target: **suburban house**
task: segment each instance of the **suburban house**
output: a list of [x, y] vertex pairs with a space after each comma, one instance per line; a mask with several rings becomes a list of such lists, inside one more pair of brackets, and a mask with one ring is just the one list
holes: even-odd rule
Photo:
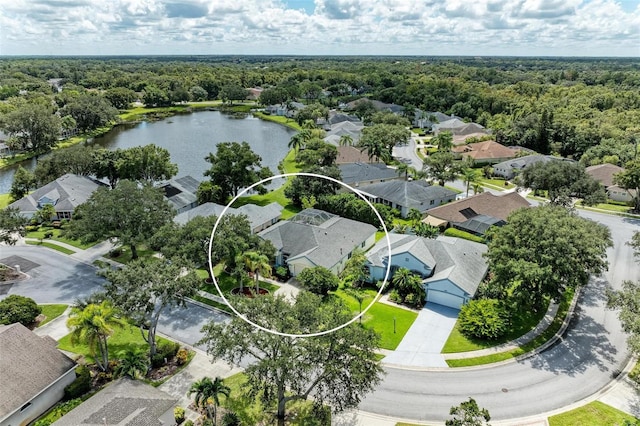
[[493, 164], [508, 160], [515, 158], [518, 153], [518, 150], [511, 149], [503, 145], [492, 140], [485, 141], [452, 147], [452, 152], [456, 158], [465, 160], [470, 159], [474, 165], [480, 165]]
[[17, 208], [22, 216], [28, 218], [32, 218], [44, 205], [49, 204], [54, 207], [56, 214], [55, 219], [59, 220], [66, 219], [71, 219], [76, 208], [81, 204], [85, 203], [93, 193], [99, 188], [106, 185], [98, 181], [85, 176], [81, 176], [73, 174], [65, 174], [54, 181], [47, 184], [36, 190], [32, 193], [10, 204], [8, 207]]
[[337, 146], [337, 157], [335, 162], [337, 166], [338, 165], [348, 163], [372, 163], [375, 161], [369, 157], [366, 151], [353, 146]]
[[[383, 163], [349, 163], [337, 165], [341, 173], [341, 181], [353, 187], [395, 180], [400, 178], [396, 169], [388, 167]], [[341, 190], [347, 190], [344, 186]]]
[[559, 161], [572, 161], [563, 158], [546, 155], [535, 154], [516, 158], [498, 163], [493, 166], [493, 175], [500, 176], [506, 179], [512, 179], [521, 171], [525, 168], [540, 162]]
[[247, 95], [246, 99], [249, 100], [258, 100], [264, 89], [260, 87], [252, 87], [246, 89], [248, 94]]
[[194, 208], [198, 205], [197, 196], [197, 192], [200, 182], [190, 176], [186, 176], [179, 178], [170, 180], [159, 185], [159, 186], [164, 192], [166, 198], [178, 213], [184, 212]]
[[458, 118], [452, 118], [442, 122], [437, 123], [432, 126], [432, 132], [436, 135], [444, 131], [448, 131], [452, 133], [452, 135], [465, 136], [478, 133], [483, 134], [487, 134], [489, 133], [484, 127], [479, 124], [475, 123], [467, 123]]
[[446, 228], [450, 226], [477, 235], [483, 235], [492, 226], [501, 226], [505, 224], [508, 217], [513, 211], [531, 206], [527, 200], [516, 192], [497, 195], [489, 192], [485, 192], [429, 210], [427, 216], [423, 221], [431, 225]]
[[322, 118], [318, 118], [316, 122], [317, 125], [322, 126], [325, 131], [329, 131], [335, 126], [341, 123], [346, 122], [351, 122], [355, 124], [360, 126], [361, 129], [364, 125], [359, 117], [341, 112], [333, 110], [329, 112], [328, 119]]
[[[275, 201], [269, 204], [264, 206], [252, 204], [247, 204], [237, 208], [228, 208], [225, 214], [242, 215], [246, 216], [251, 226], [253, 233], [257, 233], [278, 222], [282, 213], [283, 207]], [[225, 206], [218, 204], [209, 202], [198, 206], [192, 209], [179, 214], [174, 217], [174, 222], [183, 225], [194, 218], [200, 216], [204, 217], [221, 215]]]
[[609, 199], [621, 202], [628, 202], [632, 201], [634, 197], [633, 192], [620, 187], [620, 186], [614, 184], [613, 179], [614, 175], [624, 171], [624, 168], [611, 164], [606, 163], [604, 164], [596, 165], [588, 167], [585, 170], [587, 174], [603, 185], [607, 194]]
[[439, 112], [433, 112], [423, 111], [419, 109], [415, 109], [412, 123], [414, 127], [432, 130], [432, 126], [438, 123], [446, 121], [452, 119], [456, 118], [461, 120], [461, 118], [454, 115], [447, 115], [443, 113]]
[[396, 104], [390, 104], [377, 100], [375, 100], [364, 97], [350, 102], [345, 105], [345, 109], [350, 110], [356, 109], [359, 103], [367, 102], [371, 103], [371, 104], [376, 111], [382, 111], [391, 112], [395, 114], [400, 114], [404, 111], [404, 107]]
[[265, 107], [265, 112], [268, 114], [280, 116], [285, 116], [291, 118], [295, 115], [297, 111], [304, 108], [305, 106], [304, 104], [297, 102], [290, 102], [283, 104], [276, 104]]
[[347, 136], [351, 138], [354, 145], [360, 140], [361, 132], [364, 126], [361, 122], [344, 121], [337, 124], [331, 126], [331, 129], [327, 131], [325, 136], [324, 141], [333, 145], [338, 146], [340, 145], [340, 140], [343, 136]]
[[50, 408], [64, 396], [64, 388], [75, 380], [75, 362], [58, 350], [56, 341], [48, 336], [40, 337], [20, 323], [16, 323], [9, 325], [0, 325], [0, 426], [15, 426], [28, 424]]
[[55, 426], [67, 426], [90, 425], [97, 426], [104, 425], [135, 426], [144, 425], [171, 426], [175, 424], [173, 409], [178, 399], [148, 384], [138, 381], [122, 378], [108, 385], [102, 390], [83, 402], [54, 423]]
[[430, 185], [423, 181], [390, 180], [389, 181], [363, 186], [358, 189], [362, 194], [372, 202], [383, 204], [399, 210], [403, 218], [406, 218], [410, 209], [415, 208], [424, 215], [426, 211], [445, 203], [455, 200], [456, 196], [455, 192], [443, 187]]
[[358, 248], [364, 250], [373, 245], [375, 241], [375, 234], [377, 230], [374, 226], [342, 217], [317, 209], [305, 209], [286, 221], [282, 221], [259, 233], [259, 236], [272, 242], [276, 249], [276, 266], [287, 266], [292, 276], [296, 276], [305, 269], [309, 267], [322, 266], [337, 274], [343, 269], [345, 263], [351, 256], [354, 249]]
[[425, 301], [459, 309], [473, 298], [479, 285], [485, 277], [488, 267], [483, 255], [488, 250], [485, 245], [458, 238], [440, 236], [436, 240], [409, 235], [391, 233], [389, 237], [391, 242], [391, 253], [389, 253], [386, 239], [381, 239], [367, 254], [367, 266], [369, 270], [370, 279], [374, 282], [384, 279], [389, 259], [391, 264], [390, 271], [391, 277], [397, 269], [403, 267], [421, 276], [426, 290], [426, 296]]

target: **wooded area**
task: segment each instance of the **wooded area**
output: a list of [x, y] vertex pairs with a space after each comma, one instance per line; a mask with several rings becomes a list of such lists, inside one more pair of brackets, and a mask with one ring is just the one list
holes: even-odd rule
[[0, 69], [0, 128], [9, 134], [9, 147], [45, 152], [63, 135], [72, 131], [84, 132], [117, 120], [116, 109], [127, 109], [136, 99], [149, 106], [165, 106], [182, 102], [220, 99], [229, 104], [243, 100], [249, 93], [246, 89], [256, 87], [264, 89], [259, 100], [264, 104], [297, 101], [305, 103], [319, 103], [332, 107], [363, 97], [404, 106], [404, 115], [411, 115], [416, 109], [453, 114], [492, 129], [497, 141], [506, 145], [521, 145], [543, 154], [554, 153], [578, 159], [584, 155], [586, 165], [598, 164], [604, 161], [623, 165], [635, 155], [640, 119], [640, 64], [634, 59], [545, 58], [363, 57], [275, 57], [187, 56], [183, 57], [141, 57], [15, 58], [2, 60]]

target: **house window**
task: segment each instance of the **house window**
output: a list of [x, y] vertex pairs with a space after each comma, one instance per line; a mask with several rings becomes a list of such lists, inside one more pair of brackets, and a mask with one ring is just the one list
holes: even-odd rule
[[363, 241], [361, 245], [362, 248], [366, 247], [365, 246], [366, 241]]
[[405, 262], [409, 262], [409, 258], [407, 257], [405, 257]]
[[433, 205], [435, 201], [436, 200], [430, 200], [430, 205]]

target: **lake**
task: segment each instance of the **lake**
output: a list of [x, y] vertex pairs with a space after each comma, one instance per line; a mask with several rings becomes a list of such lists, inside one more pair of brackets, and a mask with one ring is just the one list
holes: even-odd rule
[[[172, 161], [178, 165], [179, 171], [177, 177], [189, 175], [200, 181], [204, 180], [203, 172], [211, 165], [203, 159], [210, 153], [216, 151], [216, 144], [223, 142], [239, 142], [246, 141], [256, 153], [262, 157], [262, 165], [270, 168], [274, 174], [279, 173], [277, 167], [288, 151], [288, 142], [295, 131], [279, 124], [259, 119], [250, 115], [239, 118], [215, 110], [176, 115], [160, 121], [120, 125], [101, 137], [96, 138], [92, 143], [109, 149], [126, 148], [153, 144], [167, 149], [170, 153]], [[0, 169], [0, 194], [9, 192], [14, 173], [18, 165]], [[22, 163], [23, 167], [33, 170], [36, 162], [33, 158]]]

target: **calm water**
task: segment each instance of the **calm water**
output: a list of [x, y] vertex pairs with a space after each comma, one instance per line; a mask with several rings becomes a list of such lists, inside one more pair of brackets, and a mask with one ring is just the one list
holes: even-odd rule
[[[210, 153], [216, 151], [216, 144], [222, 142], [239, 142], [246, 141], [256, 153], [262, 157], [262, 165], [270, 168], [274, 174], [278, 173], [277, 166], [288, 152], [288, 143], [294, 131], [281, 125], [249, 116], [245, 118], [237, 118], [215, 111], [204, 111], [195, 113], [178, 115], [160, 121], [118, 126], [104, 136], [95, 139], [93, 143], [109, 149], [124, 148], [153, 144], [166, 148], [170, 152], [172, 161], [179, 166], [178, 177], [190, 175], [199, 180], [204, 180], [203, 172], [211, 165], [203, 159]], [[11, 167], [0, 170], [0, 194], [9, 192], [14, 173], [18, 166]], [[31, 170], [35, 167], [35, 160], [28, 160], [21, 165]]]

